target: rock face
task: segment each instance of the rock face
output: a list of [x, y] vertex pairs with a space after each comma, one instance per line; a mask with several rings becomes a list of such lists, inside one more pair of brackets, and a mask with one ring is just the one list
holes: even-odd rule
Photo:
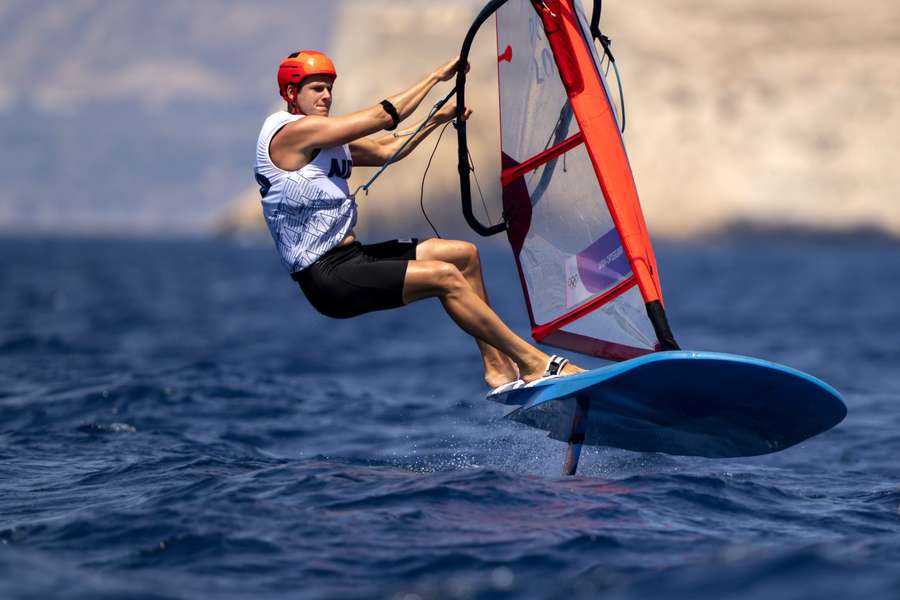
[[866, 3], [865, 9], [836, 1], [719, 0], [715, 2], [657, 0], [651, 3], [617, 3], [606, 25], [615, 37], [626, 79], [626, 101], [634, 120], [626, 136], [638, 185], [651, 227], [665, 234], [679, 236], [721, 228], [735, 222], [833, 229], [876, 227], [900, 234], [900, 212], [895, 191], [900, 183], [897, 140], [900, 133], [900, 43], [894, 27], [900, 20], [900, 4], [886, 0]]
[[[715, 231], [737, 223], [839, 230], [869, 227], [900, 235], [899, 170], [900, 108], [900, 39], [895, 30], [900, 18], [900, 4], [892, 0], [871, 0], [863, 8], [835, 0], [716, 0], [657, 0], [639, 3], [606, 3], [603, 28], [611, 38], [624, 81], [628, 126], [625, 137], [648, 224], [655, 236], [684, 237]], [[338, 10], [332, 49], [340, 74], [334, 112], [343, 113], [367, 106], [413, 82], [456, 52], [481, 2], [427, 3], [345, 1]], [[469, 126], [471, 148], [490, 220], [499, 218], [499, 154], [494, 35], [488, 22], [477, 40], [467, 92], [474, 114]], [[401, 236], [430, 234], [417, 206], [424, 167], [436, 138], [435, 133], [415, 154], [390, 169], [361, 201], [360, 231]], [[463, 230], [458, 199], [454, 131], [446, 133], [425, 182], [425, 205], [439, 229]], [[229, 220], [229, 228], [260, 227], [259, 211], [246, 208], [259, 200], [249, 192], [238, 204], [246, 215]], [[361, 184], [372, 171], [356, 168], [352, 183]], [[419, 112], [419, 119], [441, 92], [435, 91]]]

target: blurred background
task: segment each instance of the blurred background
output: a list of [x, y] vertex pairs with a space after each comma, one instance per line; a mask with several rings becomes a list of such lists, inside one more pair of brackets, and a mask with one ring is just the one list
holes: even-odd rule
[[[286, 275], [263, 224], [252, 171], [259, 126], [280, 105], [275, 78], [278, 61], [297, 48], [322, 48], [336, 62], [335, 114], [369, 106], [415, 82], [456, 53], [482, 1], [154, 0], [0, 0], [0, 549], [0, 598], [432, 599], [549, 598], [816, 600], [833, 597], [896, 600], [900, 595], [900, 410], [900, 276], [900, 149], [900, 3], [896, 0], [606, 0], [603, 23], [623, 74], [628, 122], [625, 139], [660, 266], [670, 323], [682, 347], [764, 357], [824, 378], [845, 396], [850, 414], [837, 428], [784, 453], [722, 462], [588, 447], [577, 479], [558, 479], [563, 445], [503, 417], [505, 407], [486, 401], [479, 354], [435, 300], [339, 321], [317, 314]], [[453, 138], [447, 131], [425, 182], [424, 203], [442, 234], [478, 240], [492, 304], [512, 329], [527, 337], [531, 326], [505, 235], [481, 241], [462, 222]], [[488, 22], [475, 41], [470, 74], [470, 143], [488, 219], [499, 218], [499, 153], [495, 37]], [[359, 232], [364, 241], [431, 235], [417, 202], [433, 138], [382, 177], [361, 201]], [[450, 88], [434, 89], [417, 117]], [[354, 168], [354, 188], [373, 171]], [[600, 361], [572, 356], [583, 367]]]
[[[275, 82], [275, 69], [281, 57], [298, 48], [319, 48], [332, 55], [339, 71], [333, 115], [365, 107], [411, 84], [458, 51], [463, 35], [482, 2], [319, 0], [216, 1], [4, 0], [0, 7], [0, 231], [18, 235], [204, 236], [219, 233], [265, 237], [251, 172], [256, 137], [264, 117], [280, 107]], [[626, 141], [651, 233], [657, 238], [688, 238], [736, 226], [900, 233], [898, 146], [900, 131], [899, 4], [891, 0], [869, 0], [863, 8], [836, 0], [650, 0], [640, 3], [604, 2], [603, 30], [610, 36], [623, 75], [628, 121]], [[413, 156], [388, 171], [361, 203], [360, 233], [366, 237], [426, 235], [430, 232], [416, 204], [431, 140]], [[474, 115], [469, 128], [476, 169], [493, 219], [499, 214], [497, 99], [494, 38], [489, 32], [480, 34], [473, 54], [469, 96]], [[446, 134], [426, 180], [425, 203], [442, 232], [465, 232], [458, 204], [453, 132]], [[354, 183], [362, 183], [372, 170], [355, 169]], [[444, 92], [440, 88], [423, 104], [421, 114]]]

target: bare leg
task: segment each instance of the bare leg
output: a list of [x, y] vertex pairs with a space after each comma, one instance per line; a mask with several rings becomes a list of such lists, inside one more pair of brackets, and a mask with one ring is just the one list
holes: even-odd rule
[[[527, 382], [540, 378], [546, 366], [548, 356], [513, 333], [475, 291], [457, 267], [449, 262], [429, 260], [415, 260], [409, 262], [404, 285], [403, 296], [404, 304], [430, 297], [438, 297], [451, 318], [465, 331], [482, 342], [497, 349], [515, 362], [521, 378]], [[564, 374], [573, 374], [583, 370], [569, 363], [564, 370]]]
[[[480, 260], [476, 246], [468, 242], [435, 238], [424, 241], [417, 246], [416, 253], [417, 260], [427, 260], [448, 262], [456, 266], [477, 296], [489, 307], [489, 303], [482, 275]], [[476, 342], [482, 355], [485, 373], [485, 382], [492, 388], [514, 380], [518, 377], [518, 368], [514, 361], [491, 345], [476, 337]]]

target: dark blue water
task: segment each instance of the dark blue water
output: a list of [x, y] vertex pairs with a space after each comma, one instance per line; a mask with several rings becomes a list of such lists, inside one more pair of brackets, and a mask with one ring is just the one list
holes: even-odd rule
[[[224, 242], [0, 240], [0, 598], [422, 598], [747, 598], [900, 597], [900, 244], [884, 238], [747, 235], [688, 244], [657, 245], [672, 328], [684, 347], [747, 354], [784, 363], [822, 377], [845, 394], [850, 416], [836, 429], [777, 455], [720, 461], [586, 448], [578, 478], [559, 477], [565, 447], [534, 430], [503, 420], [504, 407], [485, 401], [475, 346], [446, 319], [436, 301], [343, 322], [316, 315], [283, 272], [270, 246], [246, 247]], [[528, 329], [507, 250], [485, 255], [490, 293], [499, 311], [521, 333]]]

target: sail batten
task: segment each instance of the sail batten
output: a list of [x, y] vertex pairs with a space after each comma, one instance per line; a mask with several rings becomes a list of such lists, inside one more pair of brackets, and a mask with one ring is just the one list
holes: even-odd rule
[[562, 327], [588, 314], [603, 305], [613, 300], [637, 284], [633, 274], [605, 293], [592, 299], [575, 309], [551, 322], [542, 325], [537, 323], [533, 330], [533, 335], [536, 340], [540, 342], [553, 332]]
[[580, 131], [556, 145], [528, 159], [524, 162], [507, 169], [502, 170], [501, 175], [501, 186], [507, 185], [516, 178], [536, 169], [551, 160], [560, 156], [584, 142], [583, 134]]

